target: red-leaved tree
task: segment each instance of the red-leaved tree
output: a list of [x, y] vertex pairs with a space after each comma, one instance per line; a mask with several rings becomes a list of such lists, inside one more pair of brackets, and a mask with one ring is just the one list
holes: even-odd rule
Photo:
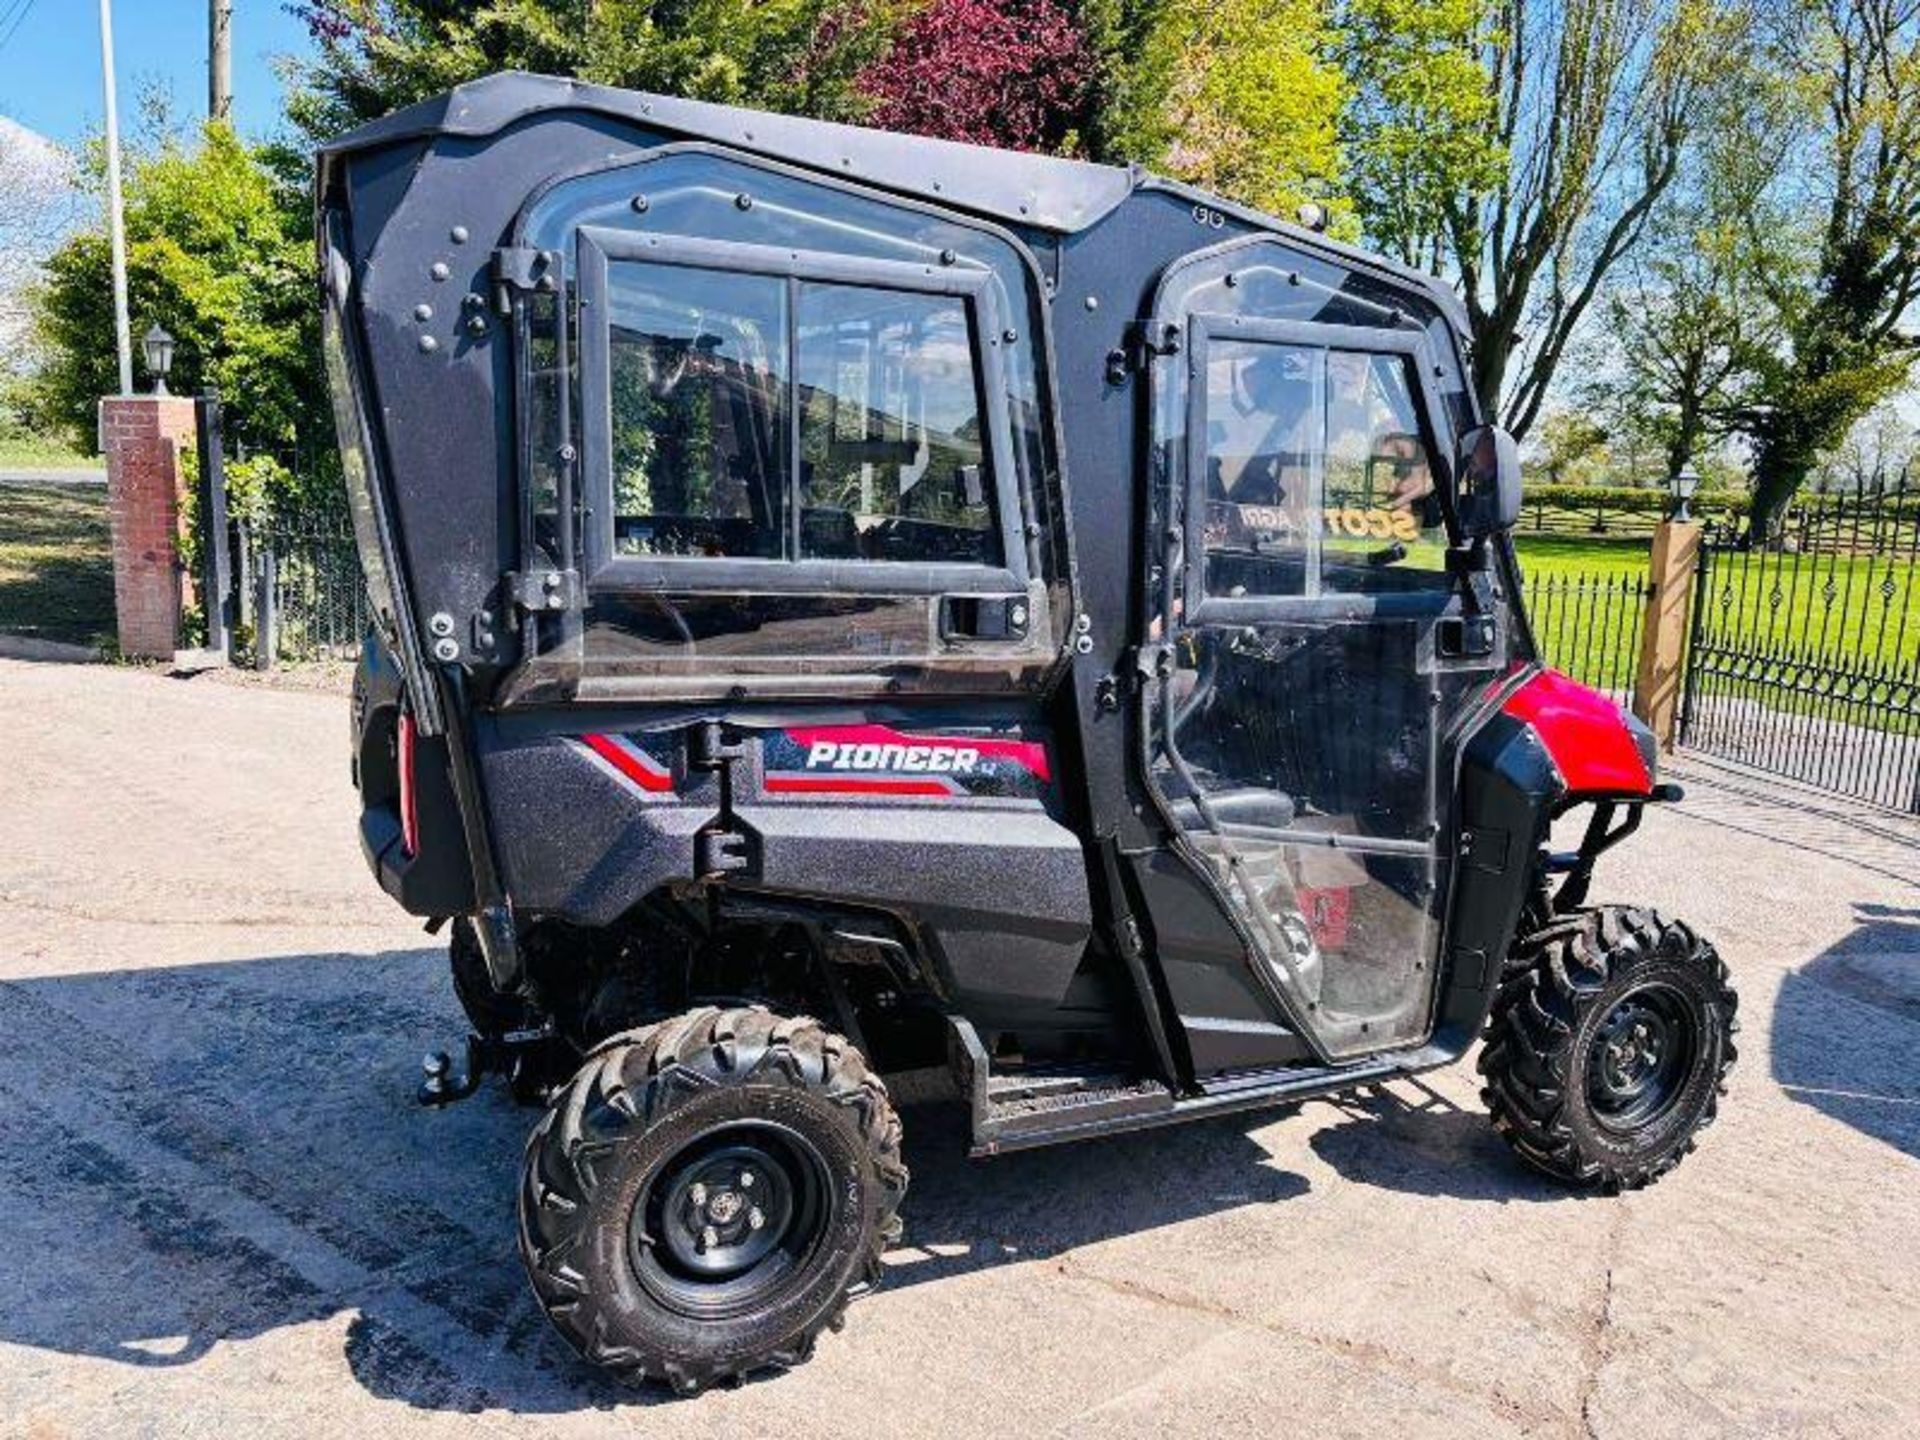
[[873, 98], [876, 107], [864, 122], [888, 129], [1016, 149], [1054, 152], [1080, 149], [1098, 65], [1086, 35], [1068, 12], [1049, 0], [932, 0], [905, 21], [888, 52], [861, 71], [855, 86]]

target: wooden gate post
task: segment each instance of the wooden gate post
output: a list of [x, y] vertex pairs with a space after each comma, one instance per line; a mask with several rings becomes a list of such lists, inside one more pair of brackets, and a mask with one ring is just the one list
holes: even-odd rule
[[1689, 611], [1701, 546], [1702, 527], [1695, 522], [1667, 520], [1656, 528], [1652, 541], [1639, 664], [1632, 705], [1633, 713], [1650, 727], [1662, 749], [1673, 748], [1683, 686]]

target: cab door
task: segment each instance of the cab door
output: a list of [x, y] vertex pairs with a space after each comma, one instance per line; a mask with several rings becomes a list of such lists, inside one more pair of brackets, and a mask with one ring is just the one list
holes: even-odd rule
[[1446, 557], [1453, 543], [1452, 424], [1427, 383], [1444, 369], [1423, 329], [1332, 290], [1312, 318], [1299, 318], [1298, 281], [1287, 284], [1293, 315], [1267, 314], [1244, 281], [1184, 288], [1155, 318], [1163, 352], [1155, 370], [1156, 554], [1149, 557], [1143, 727], [1148, 781], [1173, 829], [1173, 851], [1210, 886], [1248, 944], [1248, 962], [1283, 1020], [1327, 1060], [1416, 1045], [1430, 1032], [1455, 724], [1506, 650], [1499, 618], [1470, 612]]

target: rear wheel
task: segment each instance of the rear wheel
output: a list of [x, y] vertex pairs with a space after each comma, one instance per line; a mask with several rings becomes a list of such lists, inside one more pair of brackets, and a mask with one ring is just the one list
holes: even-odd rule
[[1696, 1134], [1713, 1120], [1733, 1060], [1737, 1000], [1716, 950], [1685, 925], [1644, 909], [1600, 907], [1556, 918], [1517, 942], [1489, 1022], [1480, 1068], [1486, 1082], [1483, 1095], [1499, 1134], [1530, 1164], [1567, 1182], [1610, 1190], [1636, 1188], [1657, 1179], [1694, 1148]]
[[897, 1208], [908, 1178], [900, 1157], [900, 1127], [884, 1087], [853, 1046], [809, 1019], [785, 1019], [763, 1009], [708, 1009], [611, 1038], [594, 1049], [573, 1079], [559, 1091], [528, 1144], [519, 1204], [521, 1251], [537, 1296], [557, 1329], [582, 1355], [628, 1381], [663, 1380], [684, 1394], [767, 1367], [790, 1367], [808, 1358], [821, 1329], [838, 1324], [851, 1297], [879, 1282], [881, 1250], [898, 1232]]

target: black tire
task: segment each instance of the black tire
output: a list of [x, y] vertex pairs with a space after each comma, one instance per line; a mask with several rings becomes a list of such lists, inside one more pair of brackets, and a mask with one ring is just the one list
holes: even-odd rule
[[479, 941], [469, 918], [456, 916], [450, 927], [449, 954], [454, 991], [473, 1031], [483, 1039], [496, 1041], [505, 1035], [539, 1028], [542, 1020], [530, 1003], [518, 996], [502, 994], [493, 988]]
[[767, 1367], [789, 1368], [809, 1358], [821, 1329], [840, 1326], [849, 1299], [879, 1284], [882, 1251], [899, 1233], [897, 1210], [909, 1179], [900, 1154], [901, 1128], [884, 1086], [855, 1047], [808, 1018], [782, 1018], [762, 1008], [703, 1009], [603, 1041], [555, 1097], [527, 1145], [519, 1202], [519, 1245], [537, 1298], [557, 1330], [581, 1355], [631, 1384], [655, 1379], [686, 1395]]
[[1599, 907], [1561, 916], [1517, 942], [1492, 1011], [1478, 1068], [1486, 1081], [1482, 1094], [1497, 1131], [1527, 1163], [1570, 1184], [1609, 1191], [1638, 1188], [1658, 1179], [1694, 1149], [1698, 1133], [1713, 1121], [1735, 1053], [1737, 998], [1715, 949], [1687, 926], [1646, 909]]

